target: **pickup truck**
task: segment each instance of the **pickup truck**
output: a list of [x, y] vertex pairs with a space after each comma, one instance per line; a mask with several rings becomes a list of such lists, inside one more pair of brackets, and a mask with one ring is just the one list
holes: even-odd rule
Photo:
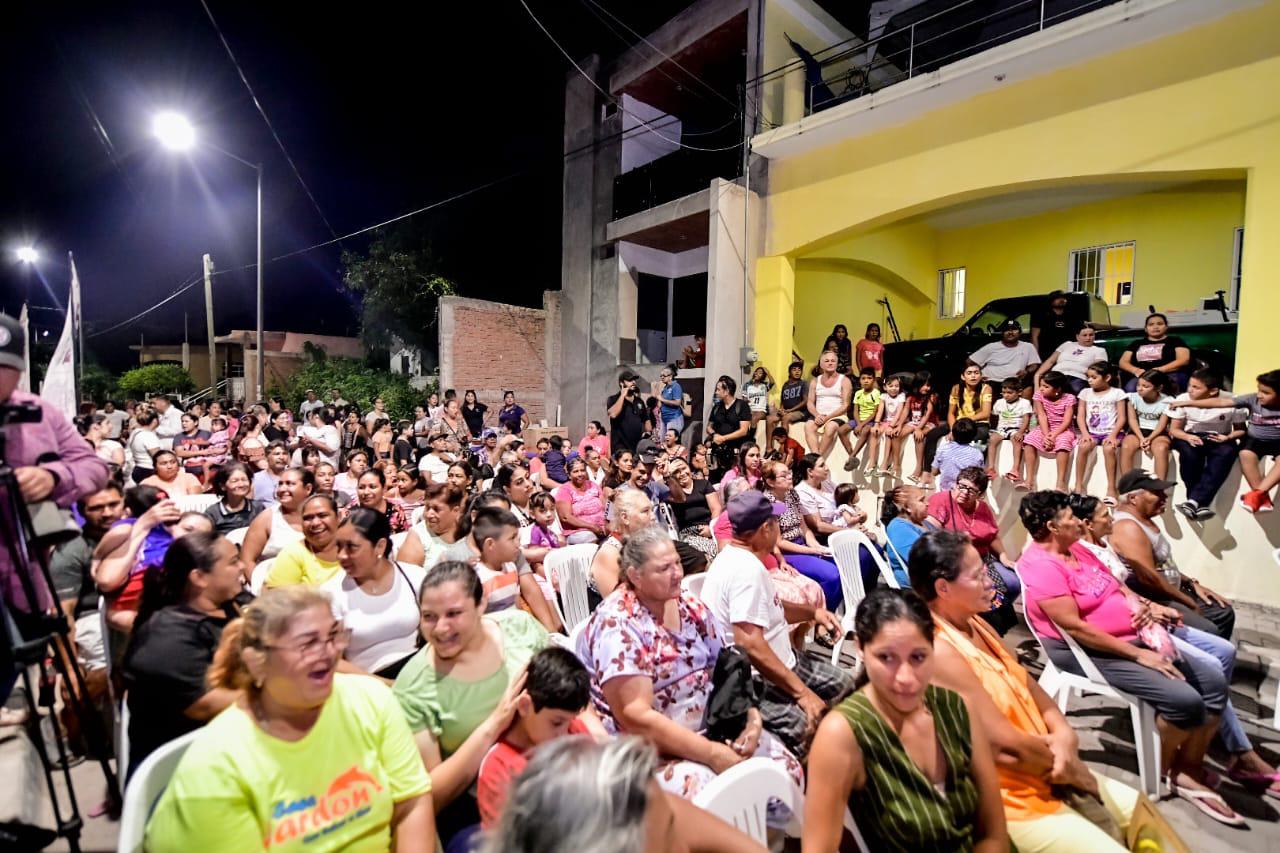
[[[886, 344], [884, 355], [885, 374], [902, 374], [928, 370], [934, 378], [934, 388], [945, 388], [956, 382], [969, 355], [988, 343], [999, 340], [998, 327], [1008, 319], [1018, 320], [1024, 331], [1022, 338], [1030, 342], [1031, 318], [1047, 311], [1049, 298], [1047, 294], [1001, 298], [987, 303], [954, 332], [937, 338], [904, 341]], [[1188, 343], [1195, 366], [1210, 366], [1222, 372], [1228, 379], [1228, 388], [1233, 374], [1236, 346], [1236, 322], [1231, 320], [1183, 325], [1171, 318], [1170, 334], [1180, 337]], [[1078, 319], [1087, 319], [1098, 328], [1096, 344], [1105, 348], [1112, 362], [1117, 363], [1128, 344], [1145, 337], [1143, 328], [1126, 328], [1112, 325], [1108, 306], [1096, 296], [1074, 293], [1068, 295], [1068, 314]]]

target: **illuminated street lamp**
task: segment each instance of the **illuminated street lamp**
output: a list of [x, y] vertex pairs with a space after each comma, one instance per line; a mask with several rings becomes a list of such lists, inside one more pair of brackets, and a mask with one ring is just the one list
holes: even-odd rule
[[[256, 400], [265, 400], [265, 370], [263, 316], [263, 273], [262, 200], [263, 164], [255, 164], [210, 143], [204, 141], [203, 146], [214, 150], [254, 170], [257, 178], [257, 234], [256, 341], [257, 355]], [[156, 114], [152, 126], [153, 132], [163, 147], [172, 151], [188, 151], [195, 147], [197, 140], [195, 128], [185, 116], [170, 110]], [[211, 381], [216, 382], [216, 374], [211, 363]]]
[[17, 249], [15, 253], [18, 261], [27, 264], [35, 264], [39, 257], [39, 253], [33, 246], [23, 246]]

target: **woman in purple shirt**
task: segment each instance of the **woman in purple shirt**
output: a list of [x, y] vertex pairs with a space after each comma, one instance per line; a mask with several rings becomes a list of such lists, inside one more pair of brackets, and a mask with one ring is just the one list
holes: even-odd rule
[[514, 392], [509, 390], [504, 393], [503, 406], [498, 412], [498, 423], [512, 434], [519, 435], [524, 427], [529, 427], [529, 419], [526, 411], [515, 403]]

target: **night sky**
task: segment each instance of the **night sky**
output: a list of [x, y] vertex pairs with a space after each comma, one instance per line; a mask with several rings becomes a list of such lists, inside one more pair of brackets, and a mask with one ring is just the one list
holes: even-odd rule
[[[10, 3], [0, 38], [0, 65], [6, 115], [0, 141], [0, 248], [0, 309], [15, 315], [26, 293], [34, 306], [62, 306], [68, 290], [67, 250], [76, 254], [90, 354], [117, 371], [137, 362], [129, 343], [182, 341], [184, 311], [189, 312], [192, 344], [204, 342], [203, 290], [199, 286], [120, 331], [92, 337], [168, 295], [199, 272], [201, 254], [209, 251], [222, 274], [213, 280], [217, 333], [253, 326], [254, 271], [236, 269], [254, 261], [254, 171], [208, 149], [177, 156], [158, 147], [150, 133], [151, 117], [162, 108], [186, 112], [205, 139], [247, 160], [265, 163], [264, 255], [268, 259], [368, 226], [507, 175], [512, 179], [416, 218], [461, 294], [538, 306], [542, 290], [559, 288], [563, 87], [571, 68], [516, 1], [334, 4], [208, 0], [211, 11], [333, 232], [312, 205], [256, 110], [198, 0]], [[265, 265], [266, 329], [355, 334], [359, 310], [342, 288], [338, 245]], [[594, 52], [613, 57], [626, 46], [583, 0], [528, 0], [530, 7], [576, 58]], [[600, 1], [635, 30], [648, 34], [691, 0]], [[42, 258], [35, 271], [14, 262], [13, 249], [28, 242], [40, 248]], [[33, 323], [56, 338], [62, 315], [35, 309]], [[366, 237], [344, 241], [347, 249], [363, 250]]]

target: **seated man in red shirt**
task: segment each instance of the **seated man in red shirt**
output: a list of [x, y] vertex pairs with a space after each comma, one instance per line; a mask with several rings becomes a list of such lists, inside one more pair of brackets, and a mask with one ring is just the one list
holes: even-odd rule
[[796, 462], [808, 453], [801, 443], [790, 437], [786, 427], [778, 426], [771, 431], [769, 449], [780, 454], [780, 459], [789, 467], [793, 467]]
[[528, 664], [524, 690], [517, 699], [515, 717], [507, 730], [490, 749], [482, 760], [478, 775], [476, 797], [483, 830], [490, 830], [499, 822], [509, 789], [527, 764], [529, 751], [543, 742], [567, 735], [593, 734], [581, 716], [590, 702], [590, 675], [574, 654], [563, 648], [552, 646], [536, 652]]

